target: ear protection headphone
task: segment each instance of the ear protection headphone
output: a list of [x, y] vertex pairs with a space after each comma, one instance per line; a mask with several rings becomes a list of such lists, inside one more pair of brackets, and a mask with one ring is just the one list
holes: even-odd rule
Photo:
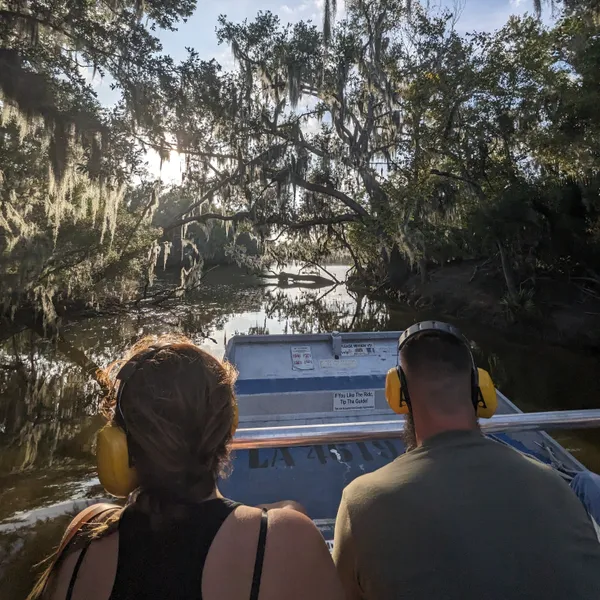
[[[468, 341], [457, 328], [449, 324], [435, 321], [425, 321], [416, 324], [405, 330], [399, 338], [398, 349], [398, 357], [402, 348], [412, 338], [419, 333], [425, 331], [440, 331], [452, 335], [464, 344], [468, 350], [472, 365], [471, 374], [472, 402], [478, 418], [491, 418], [497, 409], [497, 399], [495, 387], [488, 372], [483, 369], [477, 367]], [[385, 390], [386, 399], [391, 409], [398, 414], [407, 414], [411, 409], [409, 393], [405, 374], [400, 364], [389, 370], [386, 377]]]
[[[99, 480], [108, 493], [118, 497], [127, 497], [138, 485], [138, 478], [129, 449], [129, 434], [122, 410], [121, 405], [122, 394], [127, 382], [132, 376], [143, 364], [147, 360], [162, 348], [152, 347], [129, 361], [121, 368], [116, 377], [119, 383], [115, 406], [115, 416], [120, 422], [113, 421], [102, 428], [97, 435], [96, 457]], [[234, 402], [233, 409], [232, 436], [234, 435], [238, 425], [239, 419], [237, 402]]]

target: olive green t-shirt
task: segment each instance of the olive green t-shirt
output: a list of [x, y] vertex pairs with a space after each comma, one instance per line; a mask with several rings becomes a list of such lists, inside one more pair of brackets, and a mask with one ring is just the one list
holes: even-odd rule
[[440, 434], [376, 472], [359, 477], [345, 489], [336, 522], [333, 556], [349, 600], [363, 598], [370, 600], [491, 600], [526, 599], [555, 600], [600, 599], [600, 546], [592, 524], [582, 504], [562, 478], [550, 468], [474, 431], [454, 431]]

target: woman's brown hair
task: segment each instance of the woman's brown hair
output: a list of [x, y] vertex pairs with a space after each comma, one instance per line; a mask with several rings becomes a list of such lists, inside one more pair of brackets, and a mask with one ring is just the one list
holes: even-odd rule
[[132, 361], [136, 366], [129, 376], [117, 384], [122, 387], [120, 394], [119, 410], [115, 411], [116, 385], [111, 386], [113, 391], [103, 402], [101, 410], [127, 432], [129, 454], [138, 475], [141, 493], [157, 501], [180, 500], [202, 500], [211, 494], [228, 458], [228, 445], [231, 440], [235, 405], [234, 385], [237, 371], [228, 363], [220, 361], [183, 337], [169, 335], [157, 338], [147, 337], [134, 344], [123, 359], [110, 365], [104, 376], [113, 381], [124, 364]]
[[[149, 514], [151, 527], [159, 527], [186, 513], [186, 504], [202, 500], [211, 495], [228, 462], [228, 446], [231, 441], [235, 407], [234, 385], [237, 375], [233, 365], [218, 360], [183, 336], [165, 335], [143, 338], [128, 350], [123, 358], [114, 362], [97, 376], [110, 391], [101, 404], [101, 413], [126, 431], [130, 456], [138, 474], [139, 488], [130, 500], [135, 508]], [[120, 514], [118, 510], [106, 522], [84, 525], [79, 535], [92, 540], [115, 530]], [[56, 552], [47, 559], [49, 563], [27, 600], [35, 600], [42, 597], [51, 578]], [[130, 361], [136, 364], [133, 372], [124, 380], [116, 381], [120, 369]], [[116, 405], [118, 386], [122, 386], [118, 411]]]

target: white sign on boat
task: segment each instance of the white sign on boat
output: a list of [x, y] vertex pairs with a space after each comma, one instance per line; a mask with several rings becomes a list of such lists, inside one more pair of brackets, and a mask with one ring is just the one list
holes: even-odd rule
[[336, 411], [371, 409], [375, 408], [375, 390], [357, 390], [353, 391], [338, 391], [333, 393], [333, 410]]
[[294, 369], [301, 370], [314, 370], [314, 365], [310, 346], [292, 346], [291, 348], [292, 364]]

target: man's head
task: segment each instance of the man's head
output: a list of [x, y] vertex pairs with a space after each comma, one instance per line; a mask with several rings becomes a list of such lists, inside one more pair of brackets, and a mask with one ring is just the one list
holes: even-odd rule
[[410, 401], [411, 410], [407, 420], [406, 441], [408, 446], [420, 444], [426, 439], [444, 431], [467, 429], [474, 429], [478, 427], [472, 400], [472, 359], [466, 344], [455, 336], [442, 330], [424, 330], [409, 338], [400, 350], [400, 363], [405, 375]]

